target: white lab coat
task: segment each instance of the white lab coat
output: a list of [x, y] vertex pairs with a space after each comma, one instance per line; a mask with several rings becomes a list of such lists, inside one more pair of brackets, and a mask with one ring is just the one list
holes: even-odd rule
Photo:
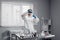
[[[38, 17], [34, 18], [33, 16], [28, 17], [28, 15], [22, 17], [24, 21], [25, 25], [26, 28], [30, 30], [31, 34], [33, 31], [33, 33], [38, 31], [34, 29], [34, 24], [38, 23], [39, 22], [39, 18]], [[33, 15], [33, 14], [32, 13], [32, 15]]]

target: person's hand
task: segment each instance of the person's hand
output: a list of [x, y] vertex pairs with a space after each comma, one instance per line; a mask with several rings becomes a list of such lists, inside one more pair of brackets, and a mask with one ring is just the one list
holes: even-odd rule
[[37, 18], [35, 17], [37, 16], [33, 15], [34, 18]]
[[26, 16], [28, 14], [23, 14], [22, 17]]

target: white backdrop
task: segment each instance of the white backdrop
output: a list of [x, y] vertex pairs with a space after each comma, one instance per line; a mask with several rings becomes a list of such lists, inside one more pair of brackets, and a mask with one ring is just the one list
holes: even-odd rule
[[24, 22], [22, 18], [21, 19], [21, 15], [29, 9], [31, 9], [29, 8], [33, 9], [33, 4], [29, 3], [31, 4], [27, 3], [29, 4], [25, 3], [24, 4], [22, 3], [10, 2], [2, 2], [1, 5], [1, 26], [9, 26], [7, 27], [11, 26], [9, 27], [14, 26], [24, 26]]

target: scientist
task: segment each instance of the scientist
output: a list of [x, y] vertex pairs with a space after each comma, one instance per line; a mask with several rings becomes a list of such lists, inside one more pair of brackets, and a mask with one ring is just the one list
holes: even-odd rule
[[32, 9], [28, 9], [27, 12], [27, 13], [22, 14], [22, 17], [25, 23], [25, 28], [27, 28], [30, 32], [31, 33], [36, 33], [38, 31], [34, 29], [34, 25], [39, 22], [39, 18], [33, 14]]

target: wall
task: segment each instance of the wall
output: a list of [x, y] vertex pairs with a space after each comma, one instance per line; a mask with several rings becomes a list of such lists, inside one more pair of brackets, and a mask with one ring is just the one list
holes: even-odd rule
[[56, 35], [54, 39], [55, 40], [60, 40], [60, 31], [59, 33], [60, 29], [60, 0], [51, 0], [51, 12], [52, 24], [52, 33]]
[[[8, 1], [12, 2], [10, 1], [15, 2], [13, 1], [20, 2], [28, 2], [29, 3], [30, 2], [34, 4], [34, 11], [36, 15], [40, 18], [42, 17], [49, 18], [49, 1], [47, 0], [16, 0], [18, 1], [14, 0], [1, 0], [0, 2], [3, 1]], [[0, 27], [0, 40], [1, 40], [1, 33], [8, 29], [10, 30], [11, 29], [20, 29], [22, 27], [15, 28], [17, 27], [8, 27], [10, 28], [6, 27], [7, 28], [3, 27]], [[40, 33], [41, 29], [41, 24], [40, 23], [42, 22], [39, 22], [37, 26], [34, 27], [38, 30], [38, 33]], [[1, 5], [0, 7], [1, 9]], [[1, 13], [0, 12], [0, 14], [1, 14]]]

